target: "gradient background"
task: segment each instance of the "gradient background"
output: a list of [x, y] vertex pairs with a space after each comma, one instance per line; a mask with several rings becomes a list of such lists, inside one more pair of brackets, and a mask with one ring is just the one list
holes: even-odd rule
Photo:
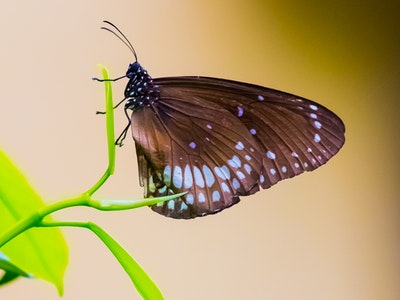
[[[201, 75], [227, 78], [264, 85], [300, 95], [317, 101], [336, 112], [345, 121], [347, 142], [341, 152], [321, 169], [281, 183], [271, 189], [243, 199], [241, 203], [219, 214], [189, 221], [178, 221], [162, 217], [146, 208], [123, 212], [103, 213], [84, 208], [74, 208], [55, 215], [59, 220], [92, 220], [102, 226], [123, 244], [157, 283], [167, 299], [377, 299], [400, 300], [400, 248], [399, 153], [400, 13], [395, 1], [362, 1], [357, 4], [346, 1], [178, 1], [93, 1], [38, 1], [6, 1], [0, 10], [0, 92], [0, 146], [15, 160], [47, 202], [52, 202], [84, 192], [102, 175], [107, 163], [104, 118], [93, 113], [104, 106], [103, 85], [89, 79], [100, 74], [96, 63], [104, 63], [114, 77], [124, 74], [128, 65], [133, 59], [128, 49], [113, 36], [99, 29], [102, 20], [107, 19], [117, 24], [134, 44], [141, 63], [153, 77], [183, 75]], [[65, 276], [65, 299], [140, 299], [119, 265], [96, 237], [82, 229], [63, 229], [70, 246], [70, 263]], [[95, 196], [106, 198], [140, 198], [143, 190], [139, 187], [133, 141], [128, 140], [123, 148], [118, 149], [116, 173]], [[56, 289], [46, 282], [22, 279], [0, 290], [0, 299], [58, 299]], [[115, 101], [122, 97], [125, 81], [114, 84]], [[117, 132], [124, 127], [126, 121], [122, 110], [117, 110]]]

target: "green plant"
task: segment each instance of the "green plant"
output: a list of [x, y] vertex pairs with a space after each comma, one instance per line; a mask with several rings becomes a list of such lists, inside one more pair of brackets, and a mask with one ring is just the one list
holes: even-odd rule
[[[108, 167], [103, 175], [90, 189], [78, 196], [49, 205], [45, 205], [41, 198], [28, 183], [23, 175], [0, 149], [0, 269], [4, 270], [4, 274], [0, 280], [0, 286], [22, 276], [47, 280], [56, 286], [60, 295], [63, 295], [63, 277], [68, 261], [68, 252], [66, 243], [58, 227], [65, 226], [81, 227], [90, 230], [106, 245], [117, 259], [128, 275], [139, 293], [145, 299], [163, 299], [162, 294], [151, 279], [131, 256], [109, 235], [102, 228], [91, 222], [78, 222], [56, 221], [49, 216], [53, 212], [75, 206], [85, 206], [104, 211], [133, 209], [139, 207], [151, 205], [178, 197], [182, 194], [159, 198], [153, 198], [138, 200], [101, 200], [91, 197], [106, 181], [114, 173], [115, 157], [115, 146], [112, 89], [110, 81], [104, 81], [106, 97], [106, 123], [108, 150]], [[106, 67], [102, 67], [103, 79], [109, 79]]]

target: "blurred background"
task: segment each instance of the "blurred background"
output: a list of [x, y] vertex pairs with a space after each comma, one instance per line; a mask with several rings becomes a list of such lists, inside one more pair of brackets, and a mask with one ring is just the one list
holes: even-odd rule
[[[272, 188], [242, 199], [241, 203], [219, 214], [189, 221], [179, 221], [163, 217], [146, 208], [131, 211], [104, 213], [85, 208], [73, 208], [53, 216], [61, 220], [91, 220], [102, 226], [125, 247], [157, 283], [167, 299], [379, 299], [400, 300], [400, 245], [399, 152], [400, 14], [395, 1], [261, 1], [186, 1], [180, 0], [94, 1], [38, 0], [3, 3], [0, 13], [0, 145], [23, 171], [40, 194], [50, 203], [76, 195], [88, 189], [102, 175], [107, 163], [104, 117], [94, 115], [104, 107], [104, 86], [90, 79], [101, 74], [96, 64], [105, 64], [113, 77], [122, 76], [133, 58], [128, 49], [112, 35], [99, 29], [102, 19], [110, 20], [120, 27], [134, 45], [140, 62], [153, 77], [185, 75], [200, 75], [226, 78], [268, 86], [315, 100], [337, 113], [346, 123], [346, 144], [336, 157], [320, 169], [280, 183]], [[90, 233], [76, 228], [63, 228], [70, 250], [70, 263], [65, 276], [65, 299], [140, 299], [125, 273], [100, 241]], [[127, 139], [125, 146], [117, 150], [116, 173], [95, 196], [108, 199], [139, 199], [143, 194], [138, 182], [136, 158], [133, 141]], [[58, 299], [56, 289], [45, 281], [20, 279], [0, 290], [0, 299]], [[113, 84], [115, 101], [122, 98], [126, 80]], [[117, 133], [125, 127], [126, 120], [122, 108], [116, 112]]]

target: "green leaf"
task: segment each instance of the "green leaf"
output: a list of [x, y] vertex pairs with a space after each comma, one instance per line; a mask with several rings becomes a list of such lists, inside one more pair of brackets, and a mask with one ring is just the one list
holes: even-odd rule
[[16, 279], [20, 276], [18, 273], [15, 273], [11, 271], [7, 271], [0, 279], [0, 285], [3, 285], [12, 281]]
[[18, 276], [30, 277], [30, 275], [19, 268], [10, 262], [9, 258], [6, 256], [1, 252], [0, 253], [0, 269], [4, 270], [7, 272], [11, 272], [17, 274], [18, 274]]
[[160, 300], [164, 299], [159, 289], [151, 279], [140, 266], [119, 243], [116, 241], [102, 229], [94, 223], [89, 222], [84, 225], [97, 235], [112, 252], [131, 279], [137, 290], [142, 297], [146, 300]]
[[[58, 290], [61, 296], [63, 292], [63, 277], [67, 264], [68, 259], [67, 252], [67, 247], [60, 230], [56, 228], [34, 228], [20, 234], [0, 248], [3, 253], [8, 257], [11, 264], [26, 273], [28, 273], [35, 277], [46, 280], [54, 284]], [[33, 189], [29, 184], [23, 175], [13, 164], [5, 154], [0, 149], [0, 237], [11, 229], [18, 228], [18, 220], [32, 216], [34, 219], [36, 210], [37, 211], [45, 206], [39, 195]]]
[[0, 278], [0, 285], [3, 285], [19, 277], [20, 276], [26, 277], [30, 277], [30, 275], [11, 263], [7, 257], [1, 252], [0, 253], [0, 269], [1, 269], [5, 271], [4, 275]]
[[138, 200], [125, 199], [121, 200], [113, 199], [104, 199], [100, 200], [96, 199], [88, 199], [88, 206], [99, 210], [108, 211], [124, 210], [137, 208], [145, 206], [151, 206], [156, 204], [162, 202], [175, 199], [180, 197], [186, 194], [188, 192], [184, 192], [176, 194], [160, 197], [156, 197], [146, 198]]

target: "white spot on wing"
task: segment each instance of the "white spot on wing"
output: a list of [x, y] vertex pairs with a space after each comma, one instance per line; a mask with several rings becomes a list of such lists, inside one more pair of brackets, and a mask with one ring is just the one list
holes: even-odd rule
[[273, 159], [277, 158], [276, 157], [275, 153], [269, 150], [266, 155], [267, 155], [268, 158], [273, 160]]
[[194, 177], [196, 185], [200, 187], [200, 188], [204, 188], [205, 184], [204, 185], [204, 180], [200, 170], [197, 166], [194, 166], [193, 169]]
[[240, 140], [235, 146], [236, 149], [239, 150], [243, 150], [244, 148], [244, 146], [242, 142]]
[[158, 189], [158, 192], [161, 194], [165, 193], [167, 189], [167, 185], [164, 185], [164, 186]]
[[241, 166], [241, 162], [238, 156], [234, 155], [231, 160], [228, 160], [228, 164], [232, 167], [235, 168], [239, 168]]
[[237, 109], [237, 115], [238, 117], [242, 117], [244, 113], [244, 111], [242, 107], [240, 106], [238, 106]]
[[198, 201], [203, 203], [204, 202], [206, 201], [204, 194], [201, 192], [199, 193], [198, 194]]
[[240, 188], [240, 182], [235, 178], [233, 178], [232, 183], [234, 189], [236, 190]]
[[230, 192], [230, 190], [228, 186], [225, 182], [222, 182], [221, 187], [224, 192]]
[[227, 166], [223, 166], [221, 167], [214, 167], [214, 170], [218, 177], [219, 177], [224, 180], [226, 179], [230, 179], [230, 172], [228, 167]]
[[187, 188], [191, 188], [193, 184], [193, 179], [191, 170], [189, 165], [187, 165], [185, 166], [184, 175], [184, 187]]
[[263, 175], [260, 175], [259, 179], [261, 184], [262, 183], [266, 180], [265, 179]]
[[315, 134], [314, 137], [314, 142], [319, 143], [321, 140], [321, 138], [319, 134]]
[[314, 121], [314, 124], [315, 128], [320, 129], [322, 128], [322, 124], [318, 121]]
[[163, 178], [166, 185], [169, 186], [171, 185], [171, 166], [169, 165], [167, 165], [164, 170], [163, 174]]
[[189, 143], [189, 147], [193, 149], [195, 149], [197, 147], [196, 143], [192, 141], [192, 142]]
[[186, 195], [186, 203], [190, 205], [192, 205], [194, 202], [194, 198], [193, 194], [190, 193]]
[[176, 188], [181, 188], [182, 186], [183, 180], [182, 171], [181, 167], [177, 166], [174, 167], [173, 179], [173, 183]]
[[215, 203], [216, 202], [220, 200], [220, 193], [218, 191], [214, 191], [212, 194], [212, 199]]
[[243, 166], [247, 173], [250, 174], [252, 169], [250, 165], [246, 164], [243, 165], [245, 166]]
[[169, 200], [167, 204], [168, 209], [173, 210], [174, 210], [175, 206], [175, 204], [174, 200]]
[[153, 176], [150, 176], [149, 179], [148, 186], [150, 191], [153, 193], [155, 192], [156, 188], [153, 180]]
[[215, 180], [214, 175], [209, 167], [205, 165], [203, 165], [203, 171], [206, 183], [207, 186], [210, 187], [214, 184]]
[[242, 173], [244, 172], [238, 171], [237, 170], [236, 174], [240, 180], [244, 179], [245, 177], [246, 176]]
[[187, 210], [188, 208], [188, 207], [182, 200], [181, 205], [181, 209], [179, 210]]

